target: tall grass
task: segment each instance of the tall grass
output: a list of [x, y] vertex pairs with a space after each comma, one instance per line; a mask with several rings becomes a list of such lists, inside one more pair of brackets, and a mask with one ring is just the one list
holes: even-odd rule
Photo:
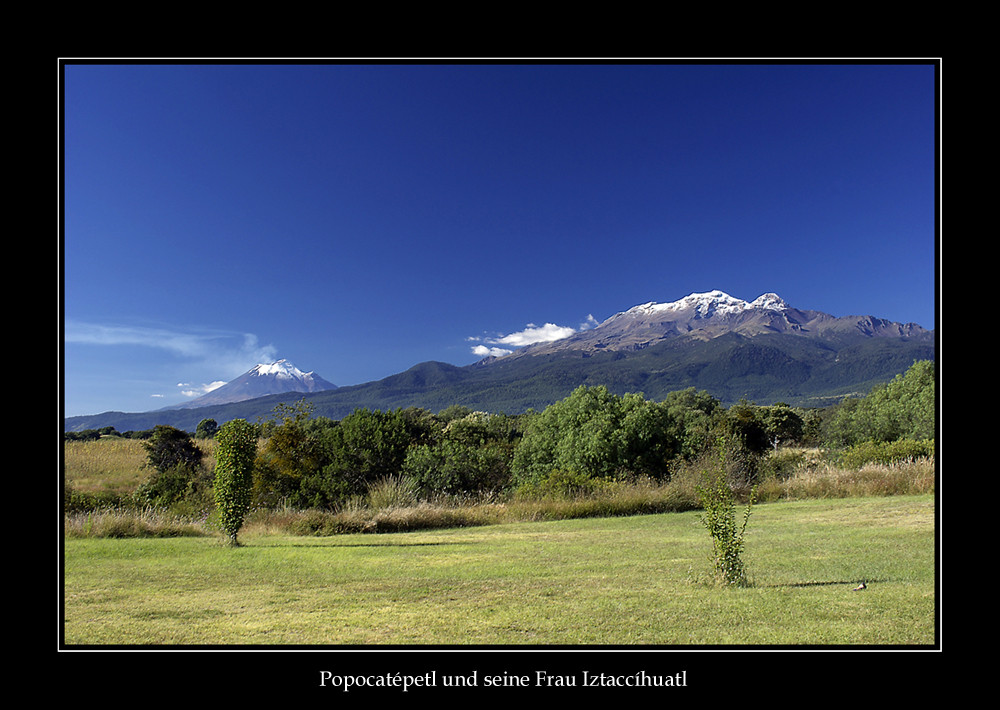
[[771, 477], [761, 482], [758, 489], [759, 500], [764, 501], [903, 495], [933, 493], [935, 486], [935, 465], [933, 457], [924, 458], [887, 464], [881, 463], [867, 463], [856, 469], [829, 463], [798, 468], [785, 478]]
[[68, 514], [64, 517], [64, 535], [68, 538], [85, 538], [90, 537], [113, 538], [202, 536], [213, 534], [206, 524], [206, 518], [193, 518], [189, 516], [182, 516], [161, 509], [149, 508], [138, 509], [130, 508], [106, 508], [98, 510]]
[[[93, 441], [63, 441], [63, 458], [65, 482], [75, 491], [84, 494], [107, 494], [127, 496], [149, 475], [149, 469], [145, 467], [148, 459], [143, 440], [109, 436]], [[214, 461], [217, 443], [211, 439], [198, 439], [194, 442], [204, 453], [204, 461]]]
[[127, 495], [139, 485], [148, 473], [143, 467], [148, 458], [141, 440], [115, 437], [105, 437], [95, 441], [66, 441], [63, 445], [64, 480], [76, 491], [87, 494], [109, 493], [119, 495]]

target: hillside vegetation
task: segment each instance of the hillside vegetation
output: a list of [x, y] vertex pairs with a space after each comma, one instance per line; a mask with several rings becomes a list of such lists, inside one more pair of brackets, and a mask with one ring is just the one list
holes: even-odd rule
[[[268, 419], [255, 422], [258, 443], [253, 475], [253, 506], [246, 528], [296, 534], [394, 531], [514, 521], [681, 511], [698, 507], [695, 489], [707, 469], [722, 466], [732, 489], [742, 496], [755, 486], [759, 500], [930, 492], [934, 485], [934, 363], [922, 360], [887, 384], [876, 387], [866, 396], [820, 410], [740, 402], [727, 408], [706, 393], [686, 388], [655, 403], [638, 394], [615, 395], [603, 386], [583, 387], [541, 411], [517, 415], [487, 414], [454, 405], [436, 413], [416, 408], [387, 411], [359, 409], [338, 421], [314, 416], [304, 403], [278, 405]], [[212, 492], [216, 423], [205, 419], [193, 436], [170, 427], [120, 434], [112, 430], [67, 434], [64, 445], [66, 533], [75, 536], [218, 535]]]

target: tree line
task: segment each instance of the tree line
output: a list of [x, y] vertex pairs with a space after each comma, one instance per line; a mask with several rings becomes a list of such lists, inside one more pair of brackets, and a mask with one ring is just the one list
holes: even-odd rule
[[[367, 491], [370, 485], [391, 477], [405, 478], [422, 496], [468, 496], [560, 486], [584, 487], [596, 481], [640, 476], [667, 481], [676, 469], [707, 454], [723, 457], [735, 481], [752, 484], [768, 451], [790, 444], [845, 447], [860, 443], [934, 439], [935, 373], [932, 361], [919, 361], [899, 377], [867, 394], [824, 409], [803, 409], [779, 403], [765, 406], [742, 401], [727, 408], [708, 393], [690, 388], [674, 392], [657, 403], [637, 394], [616, 395], [603, 386], [583, 386], [541, 411], [514, 415], [477, 412], [456, 404], [436, 414], [418, 407], [385, 411], [360, 408], [339, 420], [313, 416], [306, 402], [278, 405], [268, 419], [250, 425], [258, 443], [252, 465], [251, 504], [256, 507], [335, 508]], [[184, 499], [210, 501], [214, 474], [189, 433], [159, 425], [143, 436], [152, 473], [135, 494], [144, 504], [169, 505]], [[200, 423], [193, 438], [215, 437], [221, 427], [208, 418]]]

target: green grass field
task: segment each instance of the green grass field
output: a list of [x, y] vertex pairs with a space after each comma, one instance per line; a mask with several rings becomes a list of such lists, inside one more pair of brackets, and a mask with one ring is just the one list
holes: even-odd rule
[[[745, 557], [753, 587], [727, 590], [709, 583], [711, 541], [694, 512], [628, 517], [523, 523], [393, 534], [306, 537], [266, 534], [245, 536], [243, 548], [228, 549], [215, 537], [105, 539], [64, 539], [65, 645], [546, 645], [879, 645], [928, 646], [935, 643], [934, 499], [931, 495], [786, 501], [755, 506], [747, 532]], [[868, 589], [851, 591], [862, 580]]]

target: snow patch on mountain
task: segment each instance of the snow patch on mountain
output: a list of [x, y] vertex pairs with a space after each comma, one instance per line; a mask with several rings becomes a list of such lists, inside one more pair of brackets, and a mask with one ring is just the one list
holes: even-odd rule
[[707, 292], [691, 294], [673, 302], [667, 303], [650, 302], [636, 306], [618, 315], [644, 315], [667, 314], [692, 310], [700, 317], [707, 317], [713, 315], [734, 315], [751, 309], [781, 310], [789, 307], [777, 294], [767, 293], [750, 302], [732, 296], [720, 290], [715, 290]]
[[279, 379], [292, 379], [303, 380], [312, 376], [313, 372], [303, 372], [297, 368], [292, 363], [285, 359], [282, 359], [275, 362], [266, 364], [259, 364], [248, 373], [251, 376], [273, 376]]

